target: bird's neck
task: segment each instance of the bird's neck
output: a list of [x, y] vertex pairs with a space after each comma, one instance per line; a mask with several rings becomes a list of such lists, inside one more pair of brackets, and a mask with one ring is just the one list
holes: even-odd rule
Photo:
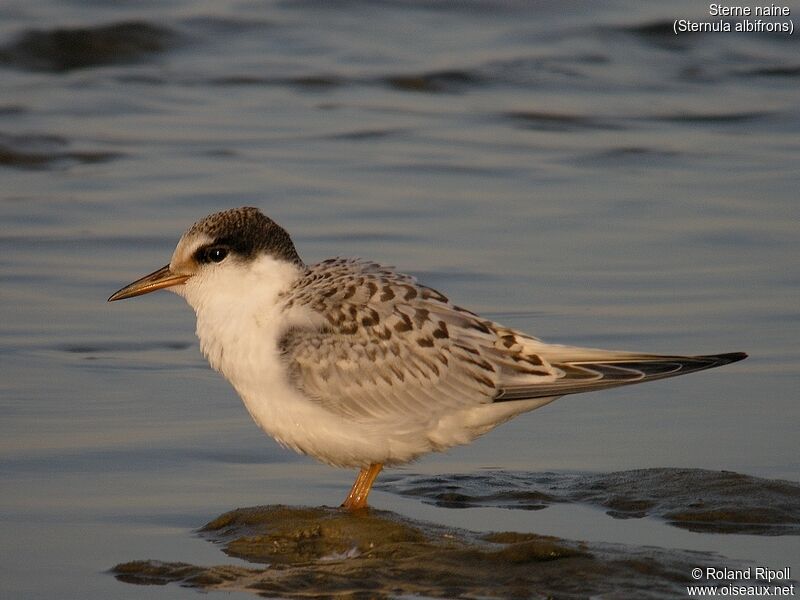
[[304, 271], [301, 266], [266, 256], [235, 270], [220, 270], [212, 276], [213, 280], [201, 282], [194, 290], [187, 290], [186, 298], [197, 314], [197, 333], [202, 351], [214, 369], [218, 370], [237, 387], [237, 381], [247, 377], [255, 370], [250, 367], [277, 358], [277, 342], [291, 324], [291, 320], [284, 307], [282, 296], [299, 278]]

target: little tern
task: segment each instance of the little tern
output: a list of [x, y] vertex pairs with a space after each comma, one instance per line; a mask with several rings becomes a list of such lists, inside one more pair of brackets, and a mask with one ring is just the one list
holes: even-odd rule
[[725, 365], [746, 358], [744, 353], [691, 356], [671, 356], [554, 345], [494, 322], [454, 304], [442, 294], [389, 267], [357, 259], [334, 258], [312, 265], [303, 264], [287, 231], [255, 208], [245, 207], [212, 214], [194, 224], [181, 237], [168, 265], [118, 290], [107, 300], [115, 301], [166, 288], [182, 296], [195, 311], [200, 348], [212, 366], [232, 384], [257, 424], [280, 444], [334, 466], [361, 469], [342, 507], [349, 509], [365, 508], [372, 484], [382, 467], [407, 463], [424, 454], [467, 443], [517, 415], [539, 408], [562, 396], [666, 378]]

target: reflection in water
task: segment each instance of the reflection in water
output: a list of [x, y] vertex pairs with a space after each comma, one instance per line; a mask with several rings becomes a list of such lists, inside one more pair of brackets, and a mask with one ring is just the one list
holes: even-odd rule
[[584, 503], [604, 508], [610, 516], [623, 519], [655, 516], [666, 520], [669, 524], [692, 531], [715, 533], [742, 533], [760, 535], [798, 535], [800, 531], [800, 485], [788, 481], [770, 480], [724, 471], [720, 472], [695, 469], [660, 468], [607, 473], [527, 473], [484, 471], [475, 474], [457, 475], [396, 477], [376, 487], [414, 497], [420, 497], [439, 506], [458, 508], [485, 506], [531, 510], [541, 510], [554, 503], [569, 502]]

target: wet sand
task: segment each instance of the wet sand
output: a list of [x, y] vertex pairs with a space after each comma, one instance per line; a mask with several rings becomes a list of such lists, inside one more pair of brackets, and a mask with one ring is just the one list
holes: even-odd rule
[[[707, 552], [573, 540], [527, 532], [510, 531], [482, 533], [424, 522], [373, 508], [351, 513], [335, 508], [315, 508], [274, 505], [238, 509], [219, 516], [199, 530], [202, 537], [220, 546], [225, 554], [250, 564], [205, 566], [154, 559], [128, 561], [114, 567], [111, 572], [122, 582], [143, 585], [175, 584], [200, 590], [239, 590], [270, 597], [301, 598], [387, 598], [409, 595], [442, 598], [584, 598], [612, 594], [616, 597], [672, 598], [685, 593], [685, 586], [698, 583], [690, 577], [691, 570], [701, 564], [723, 564], [730, 568], [745, 568], [747, 564]], [[678, 526], [710, 533], [743, 532], [765, 535], [798, 535], [800, 485], [789, 482], [767, 480], [734, 473], [687, 469], [647, 469], [606, 474], [522, 473], [491, 472], [474, 475], [426, 477], [412, 475], [382, 483], [383, 489], [450, 507], [491, 506], [519, 509], [541, 509], [555, 502], [584, 502], [606, 507], [611, 515], [621, 518], [656, 516]]]
[[334, 508], [310, 508], [279, 506], [267, 506], [239, 509], [222, 515], [202, 528], [201, 534], [212, 542], [221, 544], [226, 554], [255, 564], [251, 567], [225, 565], [205, 567], [179, 562], [140, 560], [118, 565], [111, 570], [120, 581], [136, 584], [178, 584], [203, 590], [244, 590], [269, 597], [300, 598], [390, 598], [407, 594], [441, 598], [476, 598], [541, 597], [580, 598], [622, 590], [652, 598], [674, 597], [689, 580], [687, 575], [700, 558], [697, 552], [664, 551], [656, 548], [578, 542], [530, 533], [505, 532], [481, 534], [406, 519], [394, 513], [369, 509], [353, 514]]

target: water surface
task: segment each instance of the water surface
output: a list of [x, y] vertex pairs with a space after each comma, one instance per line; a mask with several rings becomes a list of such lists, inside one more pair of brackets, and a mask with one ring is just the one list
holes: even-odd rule
[[[726, 368], [650, 385], [568, 397], [506, 425], [469, 446], [426, 458], [400, 473], [473, 473], [485, 468], [521, 471], [608, 471], [654, 467], [706, 468], [798, 481], [800, 239], [797, 166], [800, 155], [800, 57], [796, 35], [668, 34], [673, 18], [703, 16], [698, 3], [429, 1], [96, 3], [11, 0], [0, 6], [0, 362], [1, 592], [8, 597], [196, 597], [190, 590], [128, 587], [106, 573], [112, 565], [142, 557], [217, 565], [219, 551], [190, 533], [211, 518], [234, 507], [267, 504], [336, 505], [355, 474], [329, 469], [283, 450], [259, 432], [228, 385], [206, 367], [193, 338], [194, 316], [178, 297], [163, 293], [111, 306], [104, 301], [113, 290], [166, 263], [179, 234], [193, 221], [212, 211], [245, 204], [258, 206], [288, 229], [307, 263], [335, 255], [360, 256], [399, 266], [470, 309], [552, 341], [669, 353], [749, 352], [749, 360]], [[771, 567], [800, 566], [797, 537], [717, 536], [671, 529], [652, 519], [617, 521], [594, 509], [554, 507], [531, 514], [485, 507], [455, 511], [376, 491], [374, 504], [413, 517], [459, 526], [533, 531], [577, 539], [711, 550]]]

